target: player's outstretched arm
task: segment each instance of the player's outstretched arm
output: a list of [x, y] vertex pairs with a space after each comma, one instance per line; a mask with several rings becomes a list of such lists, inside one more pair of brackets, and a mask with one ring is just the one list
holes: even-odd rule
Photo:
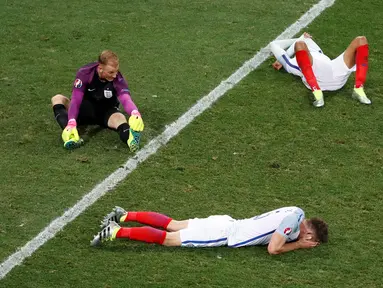
[[77, 124], [76, 119], [78, 116], [79, 111], [84, 95], [83, 91], [79, 89], [75, 86], [80, 84], [76, 84], [80, 80], [81, 84], [80, 88], [82, 87], [82, 83], [80, 79], [76, 79], [72, 94], [71, 100], [69, 104], [68, 115], [68, 122], [62, 133], [62, 138], [64, 142], [64, 147], [69, 150], [74, 149], [79, 147], [83, 144], [83, 140], [79, 136], [77, 129]]
[[119, 100], [127, 114], [131, 115], [130, 116], [128, 122], [129, 122], [129, 126], [135, 131], [139, 132], [143, 131], [144, 127], [144, 124], [140, 113], [137, 108], [137, 107], [132, 100], [129, 94], [125, 93], [118, 97]]

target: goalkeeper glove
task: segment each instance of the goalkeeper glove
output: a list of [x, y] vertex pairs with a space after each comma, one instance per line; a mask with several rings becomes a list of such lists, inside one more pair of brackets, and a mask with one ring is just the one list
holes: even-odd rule
[[81, 143], [80, 138], [76, 127], [77, 125], [76, 120], [74, 119], [70, 119], [68, 122], [67, 126], [65, 128], [62, 133], [62, 138], [64, 142], [64, 147], [68, 149], [71, 149], [79, 147], [81, 145], [76, 145]]
[[138, 132], [143, 131], [144, 127], [144, 124], [141, 115], [137, 110], [133, 110], [131, 113], [131, 115], [129, 118], [129, 123], [128, 123], [131, 129]]

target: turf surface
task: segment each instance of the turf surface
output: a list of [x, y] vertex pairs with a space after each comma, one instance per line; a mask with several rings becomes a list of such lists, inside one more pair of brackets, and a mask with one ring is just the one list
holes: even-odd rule
[[[382, 233], [380, 228], [383, 155], [381, 129], [381, 61], [383, 5], [379, 0], [370, 1], [363, 7], [351, 0], [338, 1], [307, 28], [330, 58], [339, 55], [356, 35], [366, 35], [370, 43], [370, 68], [365, 90], [373, 102], [373, 106], [364, 106], [351, 99], [352, 76], [344, 89], [336, 93], [325, 93], [325, 109], [314, 109], [309, 98], [309, 91], [293, 76], [271, 70], [271, 58], [189, 126], [157, 154], [147, 160], [111, 193], [105, 196], [0, 282], [0, 287], [258, 287], [380, 287], [382, 252], [378, 246]], [[99, 1], [55, 1], [47, 5], [45, 1], [4, 2], [0, 4], [2, 51], [0, 60], [3, 66], [0, 76], [0, 127], [2, 134], [0, 197], [1, 220], [0, 227], [0, 256], [3, 260], [35, 235], [128, 159], [131, 155], [113, 131], [89, 130], [85, 147], [71, 153], [62, 150], [59, 130], [50, 107], [50, 97], [57, 93], [69, 94], [76, 69], [95, 58], [103, 48], [115, 49], [121, 59], [121, 70], [128, 80], [135, 101], [143, 115], [146, 127], [144, 141], [151, 139], [234, 71], [303, 14], [316, 1], [274, 1], [243, 1], [132, 1], [111, 6]], [[308, 216], [322, 216], [330, 225], [330, 243], [309, 251], [298, 251], [275, 257], [269, 256], [264, 247], [200, 249], [167, 248], [123, 241], [108, 244], [99, 249], [88, 247], [89, 241], [98, 230], [98, 222], [116, 204], [132, 210], [155, 210], [179, 218], [225, 214], [238, 218], [247, 217], [282, 206], [297, 205], [303, 208]], [[354, 18], [355, 10], [365, 16]]]

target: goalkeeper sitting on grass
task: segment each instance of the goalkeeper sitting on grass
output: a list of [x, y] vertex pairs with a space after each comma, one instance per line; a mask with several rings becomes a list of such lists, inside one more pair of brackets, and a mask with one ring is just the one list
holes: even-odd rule
[[[123, 76], [119, 71], [119, 60], [116, 54], [109, 50], [106, 50], [101, 53], [97, 62], [88, 64], [80, 68], [77, 73], [73, 86], [71, 101], [65, 96], [59, 94], [52, 97], [52, 104], [56, 120], [63, 130], [62, 135], [65, 148], [72, 149], [80, 147], [83, 141], [80, 138], [77, 129], [77, 125], [99, 125], [103, 127], [109, 128], [118, 132], [121, 140], [128, 145], [131, 151], [134, 152], [139, 149], [140, 133], [144, 128], [143, 120], [136, 106], [131, 98], [127, 83]], [[120, 102], [129, 116], [128, 122], [124, 115], [120, 112], [119, 107]]]

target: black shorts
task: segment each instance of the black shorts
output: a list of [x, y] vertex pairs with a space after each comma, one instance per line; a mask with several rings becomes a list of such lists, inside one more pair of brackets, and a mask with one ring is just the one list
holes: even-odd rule
[[79, 126], [88, 125], [99, 125], [103, 127], [108, 128], [108, 121], [111, 115], [115, 113], [121, 113], [118, 107], [120, 105], [105, 107], [84, 98], [80, 106], [79, 113], [77, 118], [77, 122]]

